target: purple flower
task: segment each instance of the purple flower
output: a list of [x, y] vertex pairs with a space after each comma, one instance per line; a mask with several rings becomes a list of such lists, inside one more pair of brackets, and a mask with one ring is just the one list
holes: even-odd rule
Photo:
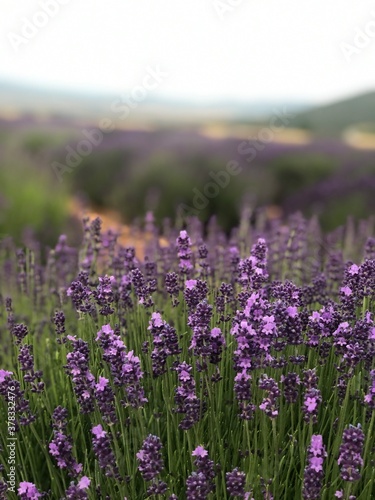
[[[57, 341], [59, 344], [67, 342], [66, 341], [66, 337], [61, 337], [62, 336], [64, 335], [66, 331], [65, 326], [65, 316], [63, 311], [56, 311], [53, 320], [55, 326], [55, 330], [57, 337], [58, 335]], [[60, 335], [61, 338], [59, 338]]]
[[203, 448], [205, 447], [201, 446], [199, 446], [193, 450], [192, 455], [192, 456], [199, 457], [204, 458], [202, 457], [208, 456], [208, 451]]
[[14, 373], [4, 370], [0, 370], [0, 395], [3, 396], [6, 402], [11, 402], [13, 408], [15, 413], [15, 419], [11, 422], [15, 423], [12, 427], [8, 427], [8, 430], [12, 430], [12, 432], [17, 432], [19, 429], [19, 425], [25, 426], [30, 424], [35, 421], [36, 417], [31, 411], [29, 401], [24, 397], [25, 393], [21, 388], [21, 385], [19, 381], [12, 378], [11, 375]]
[[88, 343], [69, 335], [67, 338], [73, 343], [73, 351], [67, 354], [67, 365], [64, 367], [68, 375], [70, 375], [72, 379], [74, 391], [81, 407], [83, 413], [91, 413], [94, 409], [94, 397], [95, 379], [89, 369], [89, 352]]
[[41, 497], [42, 497], [42, 495], [34, 484], [30, 482], [27, 482], [23, 481], [25, 482], [20, 482], [18, 490], [18, 495], [20, 496], [21, 500], [36, 500]]
[[288, 403], [296, 403], [299, 393], [298, 387], [301, 383], [299, 376], [293, 372], [289, 372], [286, 376], [282, 375], [281, 380], [284, 386], [284, 397]]
[[302, 492], [304, 500], [316, 500], [320, 498], [322, 483], [324, 475], [323, 470], [323, 465], [324, 459], [327, 455], [323, 442], [323, 439], [321, 435], [313, 435], [311, 439], [311, 444], [307, 452], [308, 463], [305, 469], [304, 473], [303, 492]]
[[280, 391], [278, 387], [277, 382], [273, 379], [264, 374], [260, 379], [258, 384], [259, 388], [267, 391], [267, 397], [263, 399], [262, 403], [259, 407], [265, 414], [271, 418], [276, 418], [278, 414], [277, 401], [280, 395]]
[[338, 463], [340, 467], [340, 475], [343, 480], [352, 482], [361, 479], [360, 469], [363, 465], [362, 453], [365, 437], [359, 424], [357, 428], [351, 425], [343, 431], [342, 444], [340, 445]]
[[97, 303], [100, 307], [99, 311], [101, 315], [107, 316], [113, 313], [114, 311], [112, 304], [114, 301], [114, 297], [113, 286], [115, 285], [116, 281], [114, 276], [107, 276], [99, 277], [99, 284], [94, 294], [95, 299]]
[[364, 400], [365, 403], [370, 409], [374, 410], [375, 408], [375, 370], [371, 370], [370, 373], [371, 385], [369, 389], [369, 392], [365, 395]]
[[92, 440], [93, 448], [94, 452], [99, 463], [100, 468], [104, 470], [106, 477], [113, 477], [119, 480], [119, 472], [116, 463], [116, 459], [111, 447], [111, 441], [106, 432], [100, 424], [92, 428], [92, 433], [94, 436]]
[[156, 476], [160, 474], [164, 468], [164, 466], [161, 453], [162, 445], [160, 438], [156, 436], [150, 434], [144, 441], [141, 449], [136, 455], [137, 459], [139, 463], [138, 468], [142, 476], [145, 481], [149, 481], [153, 480]]
[[232, 496], [236, 496], [244, 498], [245, 492], [246, 474], [238, 469], [239, 468], [235, 468], [230, 472], [226, 473], [226, 484], [228, 493]]
[[95, 397], [100, 411], [104, 421], [109, 424], [112, 424], [117, 422], [114, 400], [114, 394], [109, 382], [109, 379], [100, 376], [99, 381], [95, 386]]
[[91, 481], [87, 476], [83, 476], [78, 482], [76, 486], [73, 481], [65, 492], [65, 496], [62, 500], [87, 500], [88, 496], [86, 490], [90, 487]]
[[30, 345], [22, 345], [18, 356], [18, 360], [20, 364], [20, 369], [26, 373], [23, 378], [25, 382], [31, 384], [31, 391], [37, 393], [41, 393], [44, 389], [44, 382], [40, 380], [44, 372], [40, 371], [34, 371], [34, 357], [32, 353], [34, 347]]
[[176, 239], [176, 243], [178, 251], [179, 263], [179, 267], [182, 273], [188, 275], [193, 269], [192, 258], [191, 245], [191, 241], [186, 231], [180, 231], [179, 237]]
[[66, 434], [68, 411], [59, 405], [54, 411], [52, 416], [53, 438], [49, 445], [49, 453], [56, 459], [58, 467], [61, 469], [66, 469], [71, 477], [77, 477], [82, 470], [82, 464], [78, 464], [74, 458], [72, 452], [73, 445], [72, 444], [72, 438]]
[[199, 303], [206, 299], [208, 291], [208, 286], [206, 281], [200, 280], [186, 280], [185, 282], [184, 299], [190, 311], [194, 310]]
[[6, 379], [8, 377], [14, 373], [12, 372], [1, 369], [0, 370], [0, 384], [2, 384]]
[[151, 290], [149, 285], [146, 281], [140, 269], [136, 268], [136, 269], [132, 270], [130, 274], [131, 282], [133, 286], [135, 293], [138, 298], [140, 304], [144, 305], [145, 308], [153, 306], [153, 300], [150, 294], [155, 290]]
[[153, 373], [154, 377], [157, 377], [166, 372], [166, 363], [168, 356], [179, 354], [181, 351], [178, 344], [177, 331], [166, 322], [162, 320], [160, 313], [154, 312], [152, 315], [148, 328], [153, 336], [153, 340], [154, 348], [151, 354]]
[[15, 342], [18, 346], [28, 334], [28, 330], [27, 326], [22, 323], [18, 324], [16, 324], [12, 325], [12, 329], [11, 330], [12, 334], [15, 338]]
[[165, 278], [165, 287], [167, 292], [170, 296], [172, 299], [172, 304], [175, 308], [179, 303], [179, 302], [177, 298], [179, 294], [180, 290], [179, 281], [179, 277], [177, 273], [173, 272], [167, 272]]
[[304, 398], [303, 407], [304, 418], [306, 422], [310, 422], [310, 419], [313, 423], [317, 423], [317, 417], [319, 406], [322, 401], [321, 392], [317, 388], [312, 388], [305, 392]]
[[195, 381], [191, 374], [192, 366], [187, 364], [186, 362], [181, 363], [175, 368], [178, 374], [178, 377], [180, 384], [175, 391], [175, 402], [177, 406], [174, 410], [177, 413], [186, 414], [179, 424], [179, 428], [186, 430], [190, 429], [194, 424], [200, 420], [206, 409], [206, 404], [197, 397], [195, 392], [196, 386]]
[[216, 475], [214, 463], [213, 461], [209, 459], [208, 453], [202, 446], [198, 446], [192, 453], [192, 456], [196, 457], [194, 464], [198, 471], [192, 473], [187, 479], [187, 491], [186, 489], [187, 500], [205, 500], [209, 494], [215, 490], [214, 479]]
[[67, 294], [71, 299], [77, 311], [83, 313], [93, 313], [94, 307], [91, 301], [91, 298], [93, 294], [89, 286], [88, 281], [88, 273], [84, 272], [80, 272], [78, 276], [77, 280], [73, 281], [70, 286], [67, 290]]
[[114, 332], [109, 324], [103, 326], [97, 335], [96, 339], [103, 350], [103, 359], [108, 363], [116, 386], [125, 386], [126, 397], [120, 402], [125, 406], [130, 405], [135, 408], [142, 407], [147, 402], [141, 382], [143, 375], [140, 364], [140, 359], [131, 351], [127, 352], [127, 348], [119, 336]]

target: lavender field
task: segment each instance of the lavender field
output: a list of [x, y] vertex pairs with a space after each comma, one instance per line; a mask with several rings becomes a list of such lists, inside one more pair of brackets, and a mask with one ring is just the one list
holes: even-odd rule
[[153, 237], [147, 241], [144, 259], [139, 259], [133, 248], [119, 245], [113, 232], [101, 232], [100, 220], [84, 221], [84, 242], [77, 248], [69, 246], [64, 235], [46, 256], [38, 242], [29, 241], [29, 249], [18, 250], [9, 239], [3, 239], [0, 246], [1, 340], [0, 366], [1, 464], [0, 498], [47, 499], [230, 499], [370, 499], [375, 497], [375, 362], [375, 322], [374, 314], [375, 268], [374, 220], [351, 222], [329, 234], [322, 233], [316, 219], [307, 220], [297, 213], [283, 223], [258, 218], [253, 228], [245, 216], [228, 237], [212, 218], [206, 232], [198, 219], [190, 218], [184, 230], [166, 228], [163, 241], [149, 216], [147, 226]]

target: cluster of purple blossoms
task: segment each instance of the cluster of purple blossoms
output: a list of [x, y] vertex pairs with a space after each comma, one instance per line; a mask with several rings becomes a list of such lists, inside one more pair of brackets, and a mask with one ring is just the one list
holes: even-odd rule
[[235, 468], [230, 472], [226, 473], [226, 484], [229, 495], [236, 497], [245, 498], [245, 494], [246, 474], [238, 469], [239, 468]]
[[4, 481], [0, 480], [0, 499], [2, 500], [6, 500], [7, 496], [6, 497], [6, 493], [8, 490], [8, 486], [6, 481]]
[[141, 382], [143, 375], [140, 364], [140, 359], [134, 355], [133, 351], [128, 352], [126, 347], [119, 335], [114, 332], [109, 324], [103, 326], [97, 335], [96, 339], [103, 350], [103, 358], [108, 364], [116, 386], [125, 386], [126, 398], [121, 402], [124, 406], [129, 405], [135, 408], [142, 407], [147, 402]]
[[64, 336], [66, 332], [65, 323], [65, 316], [63, 311], [56, 311], [53, 318], [53, 322], [55, 326], [55, 331], [58, 338], [57, 339], [57, 343], [62, 344], [62, 343], [66, 343], [67, 340], [65, 336]]
[[237, 342], [237, 348], [234, 353], [235, 370], [240, 371], [244, 368], [251, 369], [268, 366], [273, 360], [270, 352], [278, 337], [278, 333], [274, 315], [272, 313], [272, 304], [262, 297], [261, 292], [257, 292], [250, 295], [246, 300], [244, 309], [237, 311], [231, 333], [235, 338]]
[[198, 248], [199, 264], [201, 269], [199, 274], [203, 277], [207, 277], [210, 272], [210, 268], [208, 263], [207, 261], [208, 253], [208, 249], [206, 243], [201, 243]]
[[96, 289], [93, 294], [95, 299], [97, 303], [100, 307], [99, 312], [102, 315], [107, 316], [113, 314], [114, 310], [112, 306], [114, 300], [114, 293], [113, 288], [116, 282], [115, 277], [107, 275], [103, 277], [99, 277], [99, 283]]
[[65, 497], [61, 500], [87, 500], [88, 498], [87, 491], [91, 483], [90, 479], [86, 476], [82, 476], [80, 480], [79, 480], [77, 484], [71, 483], [69, 487], [65, 492]]
[[28, 329], [26, 325], [22, 323], [18, 323], [20, 324], [12, 324], [11, 332], [14, 337], [15, 337], [15, 341], [16, 345], [20, 345], [24, 339], [28, 334]]
[[193, 334], [189, 348], [195, 356], [206, 358], [210, 356], [212, 351], [211, 340], [210, 322], [211, 320], [213, 308], [205, 299], [196, 306], [195, 311], [190, 314], [188, 318], [188, 326], [193, 329]]
[[196, 385], [193, 376], [191, 375], [192, 367], [185, 362], [181, 362], [176, 368], [180, 384], [175, 391], [175, 402], [178, 407], [173, 410], [177, 413], [186, 414], [178, 426], [183, 430], [188, 430], [197, 422], [198, 422], [205, 411], [205, 404], [197, 396], [195, 392]]
[[132, 283], [131, 278], [129, 274], [123, 274], [120, 279], [120, 283], [118, 291], [119, 305], [123, 310], [131, 309], [133, 306], [133, 302], [131, 297]]
[[370, 369], [375, 352], [375, 346], [373, 341], [375, 337], [374, 333], [375, 331], [374, 324], [369, 311], [364, 318], [357, 320], [352, 326], [347, 321], [340, 323], [337, 329], [333, 332], [336, 355], [341, 355], [341, 365], [351, 370], [362, 361], [364, 362], [366, 367]]
[[256, 244], [252, 248], [250, 257], [239, 261], [238, 267], [238, 279], [244, 290], [252, 291], [260, 289], [264, 283], [266, 283], [268, 279], [267, 266], [267, 256], [268, 250], [264, 239], [260, 238]]
[[226, 322], [231, 320], [231, 314], [224, 315], [225, 310], [226, 306], [234, 303], [234, 290], [232, 285], [223, 282], [219, 288], [218, 294], [215, 301], [216, 309], [217, 312], [220, 313], [220, 321]]
[[24, 481], [25, 482], [20, 482], [18, 490], [18, 495], [21, 500], [36, 500], [39, 498], [43, 497], [44, 495], [38, 491], [37, 487], [33, 483]]
[[240, 419], [249, 420], [253, 418], [256, 407], [250, 402], [252, 397], [251, 388], [251, 375], [247, 373], [246, 369], [244, 369], [236, 375], [234, 381], [234, 390], [239, 407], [240, 412], [239, 415]]
[[327, 353], [323, 353], [321, 349], [324, 342], [327, 342], [331, 337], [336, 326], [336, 320], [338, 315], [336, 314], [332, 305], [328, 305], [323, 307], [320, 311], [313, 311], [308, 319], [307, 330], [307, 335], [308, 339], [306, 343], [309, 347], [315, 347], [320, 346], [320, 354], [328, 354], [331, 344], [330, 342], [327, 343], [328, 349]]
[[67, 354], [67, 363], [64, 367], [67, 373], [72, 379], [74, 391], [83, 413], [91, 413], [94, 409], [94, 392], [95, 378], [89, 370], [89, 348], [87, 343], [81, 339], [76, 339], [76, 337], [68, 335], [67, 338], [73, 345], [73, 351]]
[[58, 467], [61, 469], [66, 469], [71, 477], [76, 477], [82, 472], [82, 464], [78, 464], [73, 456], [72, 451], [73, 445], [71, 436], [66, 435], [68, 413], [66, 409], [60, 406], [58, 406], [54, 411], [52, 416], [53, 438], [49, 445], [49, 453], [56, 459]]
[[98, 383], [96, 383], [94, 388], [96, 401], [101, 414], [104, 421], [109, 424], [113, 424], [117, 422], [117, 418], [115, 409], [114, 398], [114, 393], [107, 378], [100, 376]]
[[39, 370], [34, 372], [34, 358], [32, 352], [34, 348], [30, 345], [22, 345], [18, 356], [18, 360], [20, 364], [20, 370], [26, 373], [23, 378], [25, 382], [31, 384], [31, 391], [37, 393], [41, 393], [44, 389], [44, 382], [40, 380], [44, 373]]
[[235, 379], [235, 389], [236, 397], [239, 402], [240, 410], [240, 417], [248, 420], [252, 418], [255, 407], [250, 403], [251, 393], [250, 383], [251, 377], [248, 372], [256, 368], [265, 367], [272, 363], [274, 359], [269, 352], [275, 343], [278, 335], [275, 319], [270, 302], [263, 298], [260, 290], [247, 296], [245, 301], [243, 310], [237, 311], [231, 331], [237, 342], [237, 347], [234, 353], [234, 367], [237, 372]]
[[149, 323], [148, 329], [152, 335], [154, 348], [151, 354], [153, 375], [157, 377], [166, 372], [166, 361], [168, 356], [180, 354], [181, 350], [178, 344], [178, 340], [176, 330], [163, 320], [160, 313], [154, 312]]
[[192, 456], [196, 457], [194, 464], [197, 470], [188, 477], [186, 483], [186, 496], [187, 500], [206, 500], [209, 494], [215, 490], [214, 479], [216, 475], [214, 462], [209, 459], [207, 450], [205, 450], [203, 446], [199, 446], [192, 452]]
[[80, 264], [81, 269], [88, 271], [90, 270], [95, 258], [99, 253], [100, 248], [102, 240], [101, 235], [101, 227], [102, 223], [101, 219], [97, 216], [89, 225], [89, 218], [83, 218], [84, 230], [84, 241], [85, 253]]
[[116, 461], [115, 456], [111, 447], [111, 441], [107, 433], [100, 424], [92, 428], [92, 433], [94, 437], [92, 439], [93, 449], [97, 459], [99, 463], [100, 468], [104, 471], [107, 477], [113, 477], [119, 479], [120, 477], [118, 469], [116, 465]]
[[182, 273], [188, 275], [192, 272], [193, 268], [192, 257], [191, 245], [191, 241], [186, 231], [182, 230], [176, 240], [177, 250], [178, 248], [179, 267]]
[[9, 416], [7, 419], [15, 424], [8, 430], [15, 432], [19, 430], [19, 425], [25, 426], [30, 424], [36, 420], [36, 416], [31, 411], [29, 401], [24, 396], [24, 392], [21, 388], [20, 382], [12, 378], [13, 373], [2, 369], [0, 369], [0, 395], [3, 396], [7, 403], [11, 403], [16, 415], [13, 421]]
[[311, 440], [311, 444], [307, 452], [308, 463], [304, 471], [303, 492], [302, 492], [304, 500], [318, 500], [320, 497], [324, 473], [323, 472], [323, 465], [324, 459], [327, 455], [323, 442], [323, 439], [321, 435], [312, 435]]
[[267, 397], [263, 399], [263, 400], [259, 407], [268, 417], [272, 418], [276, 418], [278, 415], [277, 401], [280, 396], [280, 391], [277, 383], [273, 378], [269, 377], [265, 374], [263, 374], [260, 379], [258, 385], [260, 389], [267, 391]]
[[144, 266], [147, 285], [149, 292], [152, 293], [157, 291], [158, 275], [157, 265], [156, 262], [149, 260], [147, 256], [146, 255]]
[[304, 419], [308, 424], [311, 420], [315, 424], [317, 421], [317, 417], [319, 409], [319, 406], [322, 401], [321, 393], [317, 386], [318, 382], [318, 378], [316, 375], [316, 370], [315, 369], [311, 370], [303, 370], [303, 384], [305, 388], [303, 406]]
[[167, 486], [165, 482], [155, 479], [164, 469], [164, 465], [161, 453], [162, 445], [160, 438], [150, 434], [144, 441], [141, 450], [136, 455], [139, 463], [138, 468], [142, 476], [145, 481], [152, 481], [152, 484], [147, 488], [147, 496], [158, 495], [163, 495], [167, 490]]
[[362, 454], [365, 437], [360, 425], [356, 427], [351, 425], [343, 431], [342, 444], [340, 445], [338, 463], [340, 467], [340, 475], [343, 480], [351, 482], [359, 480], [361, 477], [360, 470], [363, 465], [363, 461]]
[[132, 270], [130, 274], [131, 282], [133, 286], [135, 293], [138, 298], [140, 304], [144, 305], [146, 307], [151, 307], [153, 304], [153, 300], [150, 294], [154, 291], [151, 287], [151, 290], [147, 282], [140, 269], [136, 268], [136, 269]]
[[273, 315], [277, 324], [278, 338], [278, 345], [281, 349], [286, 345], [300, 345], [303, 341], [302, 334], [303, 328], [302, 319], [299, 313], [297, 305], [288, 305], [288, 302], [278, 299], [273, 304]]
[[179, 277], [177, 273], [173, 272], [168, 272], [165, 276], [165, 287], [167, 292], [170, 296], [172, 299], [172, 303], [173, 307], [176, 307], [179, 303], [178, 297], [180, 290], [179, 281]]
[[185, 281], [185, 286], [184, 295], [185, 301], [189, 309], [190, 310], [194, 310], [201, 301], [205, 300], [208, 292], [208, 286], [206, 281], [191, 279]]
[[83, 313], [92, 313], [94, 309], [94, 305], [92, 304], [91, 300], [93, 293], [90, 288], [89, 283], [88, 273], [83, 271], [79, 273], [79, 274], [77, 279], [72, 282], [66, 293], [70, 297], [75, 308], [78, 312]]
[[210, 363], [214, 364], [218, 364], [221, 360], [222, 353], [224, 346], [225, 348], [226, 343], [225, 339], [220, 328], [216, 327], [210, 330], [210, 344], [211, 348], [210, 357]]
[[371, 384], [369, 391], [365, 396], [364, 399], [365, 404], [372, 410], [375, 410], [375, 370], [371, 370], [370, 372]]
[[284, 390], [283, 392], [285, 399], [288, 403], [296, 403], [299, 393], [299, 389], [298, 387], [301, 383], [300, 377], [294, 372], [289, 372], [286, 376], [282, 375], [281, 380], [284, 386]]

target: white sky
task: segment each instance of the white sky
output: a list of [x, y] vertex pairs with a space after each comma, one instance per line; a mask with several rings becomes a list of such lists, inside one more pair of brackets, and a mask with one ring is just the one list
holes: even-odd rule
[[[0, 0], [0, 78], [52, 86], [92, 91], [124, 92], [141, 82], [147, 66], [158, 65], [169, 74], [156, 92], [170, 98], [204, 99], [232, 98], [252, 100], [256, 99], [325, 101], [375, 88], [375, 0], [242, 0], [218, 0], [224, 3], [240, 3], [220, 19], [212, 0], [63, 0], [68, 4], [59, 6], [59, 12], [26, 44], [22, 44], [16, 53], [8, 37], [10, 32], [21, 35], [25, 17], [31, 20], [47, 0]], [[364, 29], [373, 20], [373, 36], [367, 40], [367, 44], [347, 61], [340, 45], [345, 42], [353, 45], [357, 29]]]

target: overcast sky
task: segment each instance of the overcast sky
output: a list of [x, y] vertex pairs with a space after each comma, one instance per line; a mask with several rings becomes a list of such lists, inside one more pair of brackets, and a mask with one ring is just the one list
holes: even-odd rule
[[[148, 67], [160, 67], [169, 74], [155, 92], [167, 97], [193, 99], [278, 99], [323, 102], [367, 90], [375, 89], [375, 0], [236, 0], [62, 0], [54, 17], [41, 14], [41, 5], [48, 0], [0, 0], [0, 78], [51, 86], [91, 91], [126, 92], [142, 81]], [[29, 40], [23, 35], [25, 19], [43, 24]], [[367, 29], [372, 34], [364, 39], [355, 40], [357, 32]], [[220, 15], [220, 6], [228, 5], [228, 11]], [[346, 42], [346, 57], [342, 47]], [[350, 54], [350, 45], [356, 49]]]

